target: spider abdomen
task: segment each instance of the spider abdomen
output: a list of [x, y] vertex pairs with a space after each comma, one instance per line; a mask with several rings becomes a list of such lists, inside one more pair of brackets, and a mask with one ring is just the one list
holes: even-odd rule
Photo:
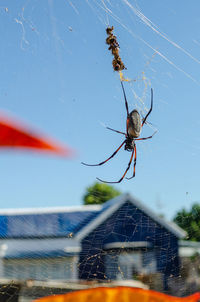
[[130, 137], [134, 138], [138, 138], [140, 136], [141, 128], [141, 120], [139, 112], [135, 109], [129, 114], [129, 118], [127, 120], [127, 132]]

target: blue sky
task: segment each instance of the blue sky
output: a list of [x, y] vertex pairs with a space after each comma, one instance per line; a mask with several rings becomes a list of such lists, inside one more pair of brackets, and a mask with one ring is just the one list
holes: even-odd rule
[[[1, 109], [31, 125], [35, 128], [69, 145], [77, 151], [77, 157], [72, 160], [61, 159], [53, 156], [44, 156], [22, 152], [0, 151], [1, 179], [0, 199], [2, 208], [13, 208], [80, 205], [86, 187], [94, 183], [97, 176], [106, 180], [118, 180], [126, 168], [131, 154], [122, 150], [113, 160], [100, 167], [85, 167], [80, 162], [97, 163], [107, 158], [122, 142], [123, 136], [106, 130], [104, 125], [123, 131], [125, 127], [126, 112], [118, 74], [112, 70], [112, 57], [105, 44], [107, 24], [113, 25], [120, 45], [120, 55], [127, 69], [124, 73], [126, 77], [138, 80], [125, 84], [130, 111], [136, 107], [143, 111], [150, 106], [150, 87], [154, 89], [154, 108], [149, 120], [158, 131], [154, 139], [137, 143], [137, 156], [136, 177], [130, 181], [126, 180], [114, 186], [123, 192], [129, 192], [155, 211], [163, 214], [170, 219], [180, 209], [184, 207], [188, 209], [194, 201], [200, 200], [199, 190], [200, 122], [199, 116], [200, 108], [200, 19], [199, 15], [200, 4], [197, 0], [190, 3], [186, 1], [166, 1], [98, 0], [22, 1], [2, 0], [0, 8], [0, 29], [1, 41], [0, 56], [1, 60], [0, 85], [0, 101]], [[150, 135], [154, 130], [147, 125], [143, 130], [142, 136]], [[134, 96], [143, 97], [144, 105]], [[140, 80], [145, 71], [146, 81]]]

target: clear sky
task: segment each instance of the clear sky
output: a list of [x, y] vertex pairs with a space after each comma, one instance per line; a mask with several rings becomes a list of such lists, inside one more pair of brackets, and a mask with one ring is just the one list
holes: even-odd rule
[[[199, 187], [200, 127], [200, 16], [200, 1], [168, 1], [98, 0], [42, 0], [25, 1], [1, 0], [0, 13], [0, 34], [1, 38], [0, 57], [0, 103], [1, 109], [27, 123], [33, 127], [74, 148], [77, 152], [77, 158], [69, 160], [23, 152], [0, 151], [0, 165], [1, 169], [0, 192], [1, 208], [13, 208], [81, 205], [85, 188], [96, 181], [96, 176], [108, 180], [118, 180], [126, 168], [131, 154], [122, 150], [115, 158], [101, 167], [85, 167], [80, 162], [97, 163], [107, 158], [122, 142], [123, 136], [105, 129], [104, 125], [123, 131], [125, 127], [126, 112], [118, 74], [112, 70], [112, 57], [105, 42], [107, 25], [113, 25], [120, 45], [120, 55], [127, 68], [123, 75], [137, 81], [125, 84], [130, 111], [136, 107], [144, 112], [150, 105], [150, 87], [154, 92], [154, 109], [148, 120], [158, 132], [151, 140], [138, 142], [136, 177], [130, 181], [126, 180], [114, 186], [123, 192], [129, 192], [155, 211], [163, 214], [168, 218], [172, 218], [176, 211], [184, 207], [188, 209], [194, 201], [200, 200]], [[141, 136], [148, 136], [155, 130], [146, 125]], [[146, 80], [140, 80], [145, 73]], [[145, 104], [140, 103], [139, 98], [143, 100]]]

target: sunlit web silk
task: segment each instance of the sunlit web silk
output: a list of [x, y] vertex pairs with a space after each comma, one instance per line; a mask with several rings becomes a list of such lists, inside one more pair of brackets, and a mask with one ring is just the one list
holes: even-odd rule
[[9, 118], [4, 114], [0, 113], [0, 148], [19, 149], [33, 150], [38, 152], [41, 151], [55, 154], [61, 156], [72, 156], [72, 150], [66, 146], [62, 145], [59, 143], [53, 140], [34, 132], [28, 127], [19, 122], [18, 122], [13, 119]]
[[[133, 29], [126, 24], [126, 20], [120, 17], [119, 13], [116, 9], [115, 11], [115, 7], [111, 1], [100, 0], [102, 1], [92, 1], [95, 3], [93, 8], [91, 1], [86, 1], [94, 11], [96, 7], [106, 13], [106, 21], [109, 25], [109, 18], [114, 20], [122, 27], [129, 32], [132, 37], [141, 41], [145, 45], [152, 50], [165, 61], [170, 65], [190, 79], [198, 85], [200, 85], [199, 80], [198, 80], [180, 66], [178, 65], [171, 59], [162, 52], [157, 49], [140, 36], [135, 33]], [[121, 0], [121, 3], [123, 3], [129, 8], [129, 12], [136, 16], [143, 24], [151, 29], [155, 33], [160, 37], [166, 41], [181, 52], [183, 53], [192, 60], [200, 65], [200, 61], [187, 50], [182, 47], [176, 42], [170, 39], [167, 34], [160, 30], [158, 26], [155, 24], [148, 18], [135, 6], [134, 6], [132, 2], [127, 0]], [[97, 12], [97, 16], [100, 18]]]
[[138, 302], [136, 301], [145, 302], [197, 302], [200, 298], [200, 292], [194, 294], [190, 296], [182, 298], [170, 296], [165, 294], [150, 290], [146, 290], [137, 288], [122, 287], [110, 288], [105, 288], [96, 288], [74, 292], [66, 294], [46, 297], [36, 300], [38, 302], [103, 302], [101, 301], [108, 302]]

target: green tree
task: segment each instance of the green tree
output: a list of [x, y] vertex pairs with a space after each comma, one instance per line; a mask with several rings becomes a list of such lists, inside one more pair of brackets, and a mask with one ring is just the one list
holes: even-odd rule
[[186, 231], [188, 235], [187, 239], [189, 240], [196, 241], [200, 241], [200, 204], [195, 203], [194, 205], [193, 203], [191, 210], [187, 211], [184, 209], [178, 212], [174, 218], [174, 222], [180, 226], [180, 227]]
[[113, 187], [109, 185], [102, 183], [97, 183], [97, 182], [87, 188], [86, 191], [86, 192], [83, 197], [83, 201], [85, 205], [97, 204], [101, 204], [121, 194], [121, 192], [117, 190]]

